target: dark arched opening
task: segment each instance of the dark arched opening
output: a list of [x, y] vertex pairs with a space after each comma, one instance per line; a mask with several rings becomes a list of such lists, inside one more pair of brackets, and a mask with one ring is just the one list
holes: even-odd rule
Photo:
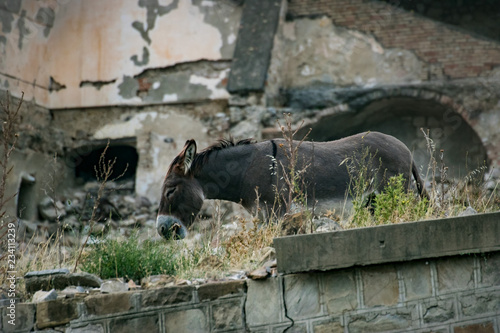
[[[115, 161], [109, 180], [113, 180], [120, 176], [119, 181], [131, 180], [135, 181], [135, 177], [138, 161], [138, 154], [136, 148], [130, 145], [119, 143], [115, 143], [111, 142], [104, 156], [104, 160], [106, 164], [110, 161]], [[85, 155], [73, 154], [75, 157], [74, 169], [75, 175], [77, 182], [97, 181], [96, 169], [99, 170], [99, 161], [106, 147], [105, 145], [93, 145], [89, 147], [80, 147], [78, 151], [85, 152]]]
[[466, 121], [455, 111], [432, 100], [424, 100], [407, 97], [394, 97], [377, 100], [357, 110], [350, 112], [342, 112], [324, 117], [311, 126], [313, 129], [308, 139], [319, 141], [334, 140], [364, 131], [377, 131], [392, 135], [404, 142], [414, 154], [414, 158], [418, 166], [426, 168], [430, 159], [427, 149], [427, 143], [421, 129], [428, 130], [438, 153], [442, 148], [444, 152], [444, 164], [449, 167], [449, 175], [456, 178], [461, 178], [469, 172], [486, 163], [487, 159], [486, 151], [479, 137]]
[[32, 221], [38, 218], [38, 213], [36, 203], [35, 177], [32, 175], [25, 175], [21, 177], [21, 181], [18, 192], [17, 197], [17, 217], [25, 220]]

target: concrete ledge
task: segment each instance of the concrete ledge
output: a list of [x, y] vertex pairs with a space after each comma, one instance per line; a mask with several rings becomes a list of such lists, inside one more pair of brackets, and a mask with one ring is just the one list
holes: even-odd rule
[[334, 232], [282, 237], [274, 239], [279, 273], [293, 273], [311, 271], [323, 271], [361, 265], [368, 265], [391, 262], [396, 262], [473, 253], [482, 253], [500, 250], [500, 212], [493, 213], [443, 219], [414, 222], [346, 230]]

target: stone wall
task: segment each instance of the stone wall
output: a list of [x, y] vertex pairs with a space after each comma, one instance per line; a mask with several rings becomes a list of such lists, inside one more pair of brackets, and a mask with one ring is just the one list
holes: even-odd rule
[[[16, 304], [16, 327], [9, 324], [9, 308], [4, 306], [1, 310], [0, 331], [5, 332], [27, 332], [35, 329], [62, 332], [134, 332], [139, 331], [162, 332], [331, 332], [440, 332], [444, 333], [479, 332], [496, 333], [500, 328], [500, 244], [498, 234], [499, 213], [454, 219], [416, 222], [417, 225], [406, 224], [383, 226], [330, 233], [286, 237], [275, 240], [280, 275], [262, 280], [236, 280], [195, 286], [190, 285], [104, 294], [77, 294], [70, 298], [61, 298], [36, 304], [24, 303]], [[295, 257], [299, 263], [310, 261], [309, 269], [303, 266], [294, 274], [294, 260], [285, 256], [290, 248], [282, 246], [286, 243], [306, 244], [309, 250], [304, 252], [304, 258]], [[311, 241], [318, 237], [336, 240], [337, 256], [320, 250], [330, 247], [328, 243]], [[423, 237], [407, 232], [406, 227], [428, 232]], [[339, 268], [327, 270], [324, 260]], [[362, 255], [366, 251], [376, 253], [371, 256]], [[350, 245], [343, 250], [341, 244]], [[388, 255], [379, 256], [383, 252]]]

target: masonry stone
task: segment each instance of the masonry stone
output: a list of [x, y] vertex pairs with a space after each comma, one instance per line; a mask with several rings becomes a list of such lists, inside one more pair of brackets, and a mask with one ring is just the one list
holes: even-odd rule
[[436, 265], [438, 280], [438, 293], [445, 293], [460, 290], [466, 290], [474, 287], [474, 264], [472, 256], [459, 256], [461, 257], [444, 258], [436, 261]]
[[220, 297], [229, 296], [237, 294], [243, 293], [246, 287], [245, 281], [241, 280], [236, 280], [238, 281], [233, 281], [214, 283], [200, 285], [197, 289], [198, 297], [199, 301], [208, 301], [216, 299]]
[[490, 313], [500, 313], [500, 292], [489, 292], [491, 293], [476, 294], [476, 293], [469, 295], [459, 297], [458, 303], [461, 309], [463, 316], [472, 316]]
[[42, 329], [61, 325], [69, 323], [71, 320], [75, 319], [79, 317], [76, 301], [69, 299], [58, 299], [36, 304], [36, 325], [38, 329]]
[[247, 293], [247, 300], [245, 306], [245, 310], [247, 321], [249, 326], [267, 325], [280, 322], [281, 316], [281, 290], [280, 286], [281, 280], [280, 278], [273, 278], [262, 281], [256, 280], [248, 280], [247, 283], [248, 288]]
[[481, 284], [484, 286], [500, 286], [500, 252], [495, 252], [497, 253], [486, 254], [480, 257], [479, 259], [481, 267]]
[[159, 289], [155, 289], [147, 290], [141, 293], [142, 301], [142, 307], [157, 306], [162, 306], [190, 302], [193, 300], [193, 295], [194, 287], [190, 286], [182, 286], [180, 287], [167, 287]]
[[400, 311], [402, 312], [392, 312], [386, 313], [382, 312], [370, 313], [355, 315], [349, 318], [348, 327], [349, 333], [378, 332], [394, 330], [399, 330], [404, 331], [409, 329], [412, 324], [412, 316], [410, 312]]
[[143, 316], [132, 318], [127, 317], [123, 318], [115, 318], [110, 321], [109, 326], [110, 332], [131, 333], [142, 332], [153, 333], [160, 332], [159, 317], [156, 313], [155, 315], [151, 315]]
[[240, 299], [235, 299], [227, 301], [218, 303], [212, 305], [212, 329], [219, 330], [244, 329], [243, 316], [244, 305]]
[[35, 322], [35, 305], [28, 303], [17, 303], [14, 312], [15, 316], [14, 325], [11, 324], [12, 317], [8, 316], [11, 312], [7, 306], [0, 310], [0, 314], [2, 318], [0, 318], [0, 331], [7, 333], [17, 331], [17, 332], [28, 331], [32, 330], [34, 326]]
[[107, 295], [97, 295], [89, 296], [84, 299], [84, 303], [86, 307], [87, 315], [102, 315], [114, 313], [126, 312], [132, 310], [134, 305], [131, 299], [133, 292], [122, 292], [120, 293], [114, 293]]
[[470, 324], [468, 324], [454, 327], [453, 332], [454, 333], [495, 333], [494, 323], [490, 321], [487, 322]]
[[305, 273], [303, 274], [295, 274], [284, 277], [284, 289], [287, 312], [287, 316], [294, 320], [307, 317], [312, 317], [318, 314], [321, 311], [319, 293], [319, 285], [317, 276], [315, 275]]
[[333, 314], [337, 314], [356, 309], [358, 306], [356, 282], [355, 281], [354, 270], [343, 270], [321, 273], [320, 278], [323, 288], [323, 297], [328, 313]]
[[294, 333], [307, 333], [307, 327], [305, 323], [294, 322], [294, 324], [290, 323], [286, 325], [280, 325], [276, 327], [273, 327], [271, 331], [273, 333], [289, 333], [287, 332]]
[[105, 326], [104, 324], [94, 323], [95, 324], [90, 324], [80, 327], [75, 327], [73, 328], [71, 327], [67, 329], [66, 333], [104, 333], [105, 331]]
[[313, 332], [316, 333], [344, 333], [344, 328], [341, 324], [339, 320], [330, 319], [328, 320], [319, 320], [313, 323]]
[[196, 309], [192, 309], [180, 311], [165, 313], [165, 324], [166, 332], [209, 332], [209, 324], [207, 319], [206, 310], [202, 308], [198, 308]]
[[406, 263], [398, 266], [401, 273], [403, 279], [405, 295], [405, 299], [406, 301], [418, 299], [428, 297], [432, 295], [432, 284], [431, 279], [430, 266], [428, 261], [413, 261], [415, 262]]
[[399, 288], [397, 275], [395, 265], [383, 265], [381, 266], [375, 266], [363, 268], [361, 272], [363, 283], [364, 302], [366, 306], [393, 305], [398, 302], [399, 294]]
[[430, 299], [422, 302], [422, 316], [424, 323], [434, 323], [445, 322], [454, 318], [455, 318], [456, 314], [455, 306], [453, 300], [444, 300]]

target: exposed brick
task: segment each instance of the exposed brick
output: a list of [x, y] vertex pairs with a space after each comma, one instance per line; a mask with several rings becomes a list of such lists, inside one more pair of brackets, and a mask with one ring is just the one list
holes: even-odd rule
[[467, 325], [459, 326], [455, 327], [453, 332], [456, 333], [493, 333], [495, 332], [494, 327], [492, 322], [486, 322], [484, 323], [471, 324]]

